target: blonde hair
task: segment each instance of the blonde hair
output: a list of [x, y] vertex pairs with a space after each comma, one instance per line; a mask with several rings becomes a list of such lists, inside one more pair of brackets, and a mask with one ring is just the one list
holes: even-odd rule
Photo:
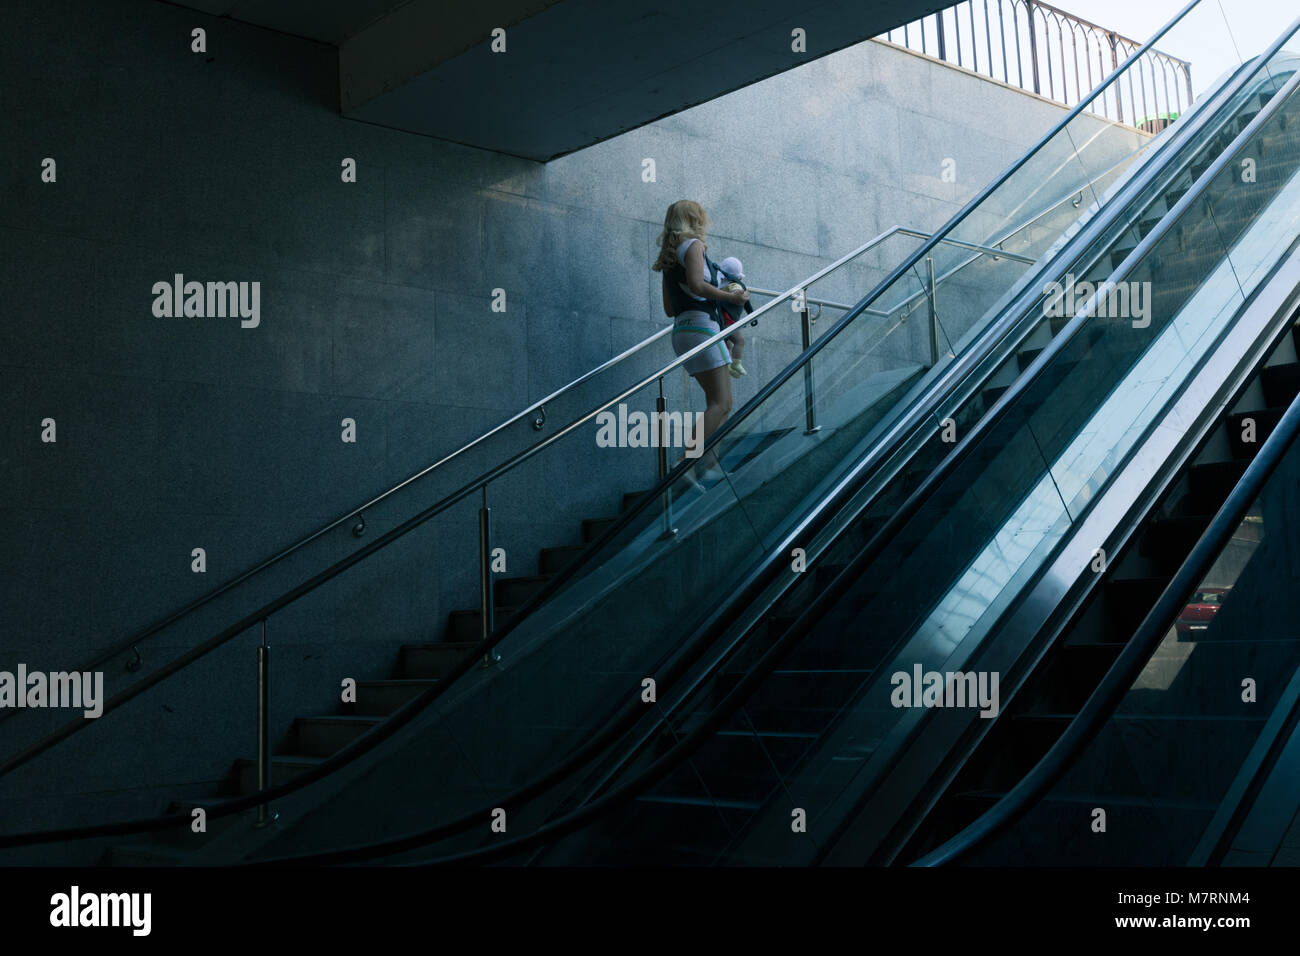
[[699, 203], [691, 200], [679, 200], [670, 205], [665, 216], [663, 231], [659, 238], [660, 249], [657, 258], [652, 267], [653, 271], [663, 271], [678, 265], [676, 249], [686, 239], [697, 238], [704, 243], [709, 221], [707, 213]]

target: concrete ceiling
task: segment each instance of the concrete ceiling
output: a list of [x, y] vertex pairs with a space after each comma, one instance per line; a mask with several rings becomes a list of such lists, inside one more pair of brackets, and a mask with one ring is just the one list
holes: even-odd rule
[[178, 4], [213, 15], [225, 17], [338, 46], [345, 40], [404, 5], [409, 0], [177, 0]]
[[[186, 6], [339, 46], [340, 109], [347, 117], [542, 161], [588, 146], [866, 39], [951, 5], [951, 0], [717, 0], [698, 5], [674, 0], [257, 0], [186, 0]], [[491, 51], [491, 32], [505, 28], [506, 52]], [[806, 53], [792, 52], [792, 30], [806, 31]]]

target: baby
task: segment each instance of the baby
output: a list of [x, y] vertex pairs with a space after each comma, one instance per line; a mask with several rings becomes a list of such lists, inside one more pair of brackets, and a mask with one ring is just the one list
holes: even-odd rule
[[[718, 266], [721, 274], [719, 277], [720, 287], [726, 291], [737, 291], [745, 288], [743, 266], [739, 259], [734, 257], [726, 257]], [[747, 374], [741, 362], [745, 340], [741, 332], [737, 332], [727, 339], [728, 344], [733, 360], [729, 366], [729, 373], [737, 379]], [[724, 328], [734, 325], [743, 315], [753, 311], [752, 303], [746, 301], [743, 307], [726, 303], [721, 304], [722, 324]]]

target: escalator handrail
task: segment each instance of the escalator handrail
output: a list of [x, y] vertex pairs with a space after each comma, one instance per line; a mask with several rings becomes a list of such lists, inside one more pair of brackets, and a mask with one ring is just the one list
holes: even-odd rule
[[1016, 786], [966, 828], [909, 865], [923, 867], [947, 865], [957, 862], [1012, 824], [1066, 772], [1123, 699], [1236, 530], [1285, 454], [1300, 436], [1300, 396], [1290, 406], [1183, 563], [1106, 674], [1062, 735]]

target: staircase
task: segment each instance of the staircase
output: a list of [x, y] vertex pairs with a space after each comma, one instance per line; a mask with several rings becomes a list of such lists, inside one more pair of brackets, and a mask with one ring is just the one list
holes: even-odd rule
[[[271, 761], [270, 786], [282, 785], [309, 771], [380, 724], [403, 705], [436, 684], [476, 647], [481, 637], [481, 611], [477, 608], [450, 612], [443, 641], [401, 644], [393, 674], [389, 678], [357, 681], [356, 703], [340, 703], [338, 714], [298, 716]], [[618, 514], [581, 520], [581, 544], [543, 548], [539, 555], [539, 575], [497, 578], [494, 587], [496, 624], [504, 624], [524, 603], [575, 560], [626, 511], [634, 508], [646, 491], [623, 493]], [[198, 840], [188, 831], [161, 835], [156, 842], [111, 847], [106, 862], [112, 865], [176, 865], [208, 841]], [[257, 792], [257, 760], [252, 758], [237, 759], [223, 786], [211, 796], [213, 801]], [[170, 803], [166, 813], [188, 812], [205, 804], [194, 798]], [[240, 816], [234, 815], [214, 819], [207, 835], [209, 841]]]

